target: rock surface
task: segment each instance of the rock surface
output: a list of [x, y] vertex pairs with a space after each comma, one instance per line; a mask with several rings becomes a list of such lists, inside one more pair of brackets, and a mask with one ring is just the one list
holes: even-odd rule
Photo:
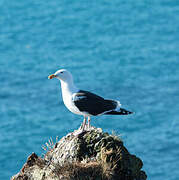
[[11, 180], [143, 180], [147, 179], [145, 172], [141, 170], [143, 164], [141, 160], [137, 157], [135, 155], [131, 155], [128, 151], [123, 145], [123, 143], [119, 137], [114, 135], [110, 135], [107, 133], [103, 133], [101, 129], [93, 127], [88, 131], [78, 135], [75, 135], [77, 131], [69, 134], [64, 137], [58, 142], [53, 145], [52, 140], [48, 145], [48, 150], [43, 158], [39, 157], [34, 153], [33, 153], [28, 157], [27, 161], [19, 173], [11, 178]]

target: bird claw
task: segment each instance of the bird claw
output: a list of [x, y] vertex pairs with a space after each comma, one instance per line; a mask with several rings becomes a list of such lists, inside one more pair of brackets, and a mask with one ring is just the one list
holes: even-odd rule
[[74, 136], [80, 136], [85, 135], [83, 134], [87, 132], [81, 129], [79, 129], [74, 132], [73, 133]]
[[77, 131], [76, 129], [75, 133], [74, 131], [73, 134], [75, 136], [82, 136], [86, 133], [92, 130], [93, 129], [95, 128], [89, 124], [85, 124], [85, 126], [83, 122]]
[[85, 124], [84, 126], [83, 122], [79, 128], [79, 130], [86, 131], [91, 131], [89, 130], [93, 127], [89, 124]]

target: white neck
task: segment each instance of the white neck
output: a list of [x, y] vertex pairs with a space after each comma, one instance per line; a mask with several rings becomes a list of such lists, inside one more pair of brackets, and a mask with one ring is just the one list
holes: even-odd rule
[[81, 116], [81, 111], [80, 113], [78, 109], [75, 105], [74, 107], [73, 97], [73, 94], [78, 92], [79, 90], [74, 84], [72, 79], [71, 79], [67, 81], [62, 81], [61, 79], [61, 83], [62, 95], [63, 101], [66, 107], [72, 112], [76, 114], [80, 114]]
[[67, 82], [66, 80], [66, 82], [61, 80], [60, 82], [61, 82], [62, 95], [67, 94], [65, 93], [70, 93], [72, 95], [74, 93], [78, 92], [79, 89], [74, 85], [73, 80]]

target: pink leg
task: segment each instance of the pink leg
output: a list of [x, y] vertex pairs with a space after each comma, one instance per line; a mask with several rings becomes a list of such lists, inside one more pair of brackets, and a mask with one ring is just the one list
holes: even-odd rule
[[88, 116], [88, 131], [90, 128], [90, 120], [91, 122], [90, 116]]
[[86, 124], [86, 116], [84, 116], [84, 119], [82, 125], [82, 133], [84, 131]]

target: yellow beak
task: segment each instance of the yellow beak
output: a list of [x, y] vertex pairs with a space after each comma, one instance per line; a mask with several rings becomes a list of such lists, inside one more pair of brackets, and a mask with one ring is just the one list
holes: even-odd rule
[[53, 75], [49, 75], [48, 78], [48, 79], [52, 79], [56, 77], [56, 75], [52, 74]]

